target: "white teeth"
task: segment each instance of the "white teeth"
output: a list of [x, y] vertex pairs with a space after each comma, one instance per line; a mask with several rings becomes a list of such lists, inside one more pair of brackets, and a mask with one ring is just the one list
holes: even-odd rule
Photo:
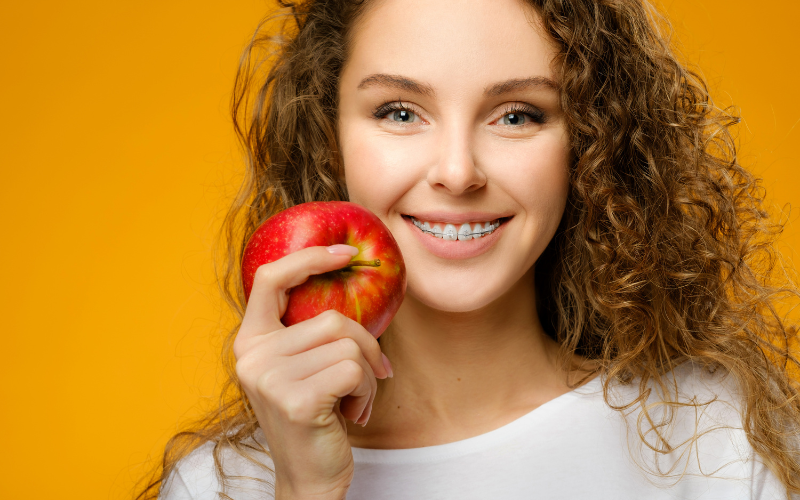
[[420, 221], [412, 217], [412, 221], [416, 227], [432, 236], [451, 241], [459, 240], [460, 241], [466, 241], [479, 238], [485, 235], [490, 234], [501, 225], [499, 220], [482, 223], [474, 223], [471, 228], [470, 223], [461, 224], [458, 228], [453, 224], [445, 224], [443, 229], [442, 224], [436, 223], [432, 226], [428, 221]]
[[473, 238], [472, 234], [472, 230], [470, 224], [464, 223], [459, 227], [458, 232], [458, 241], [465, 241], [470, 240]]

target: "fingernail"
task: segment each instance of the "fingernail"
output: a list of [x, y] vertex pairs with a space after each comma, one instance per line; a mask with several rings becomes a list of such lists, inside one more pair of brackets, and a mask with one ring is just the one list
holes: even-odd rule
[[329, 253], [336, 255], [345, 255], [354, 256], [359, 253], [359, 249], [350, 245], [340, 244], [329, 246], [326, 248]]
[[385, 354], [381, 353], [383, 364], [385, 368], [388, 373], [388, 377], [391, 378], [393, 377], [393, 372], [391, 364], [389, 360], [385, 355]]
[[371, 405], [367, 411], [367, 415], [365, 420], [363, 424], [362, 423], [362, 427], [366, 426], [371, 415], [372, 407]]

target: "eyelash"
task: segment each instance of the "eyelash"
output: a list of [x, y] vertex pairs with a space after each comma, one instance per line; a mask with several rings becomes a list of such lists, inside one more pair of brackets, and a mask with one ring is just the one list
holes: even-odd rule
[[[531, 118], [532, 122], [540, 124], [545, 123], [546, 117], [542, 111], [530, 105], [516, 103], [506, 108], [500, 118], [510, 114], [524, 114]], [[390, 101], [381, 105], [373, 111], [373, 116], [377, 119], [381, 119], [385, 117], [390, 113], [394, 111], [406, 111], [417, 114], [412, 108], [404, 106], [402, 101]]]
[[394, 111], [404, 111], [415, 112], [410, 108], [404, 106], [402, 101], [390, 101], [386, 102], [381, 105], [373, 112], [373, 116], [377, 119], [381, 119], [390, 113]]
[[525, 104], [520, 104], [516, 103], [506, 108], [500, 118], [501, 118], [509, 114], [523, 114], [529, 116], [534, 123], [543, 124], [546, 120], [544, 113], [540, 110], [532, 106]]

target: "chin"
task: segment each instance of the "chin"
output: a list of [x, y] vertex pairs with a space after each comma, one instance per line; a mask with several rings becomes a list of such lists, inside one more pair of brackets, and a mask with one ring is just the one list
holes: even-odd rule
[[502, 280], [493, 279], [481, 275], [468, 277], [461, 277], [462, 273], [456, 273], [448, 279], [433, 279], [422, 277], [414, 280], [410, 275], [408, 280], [407, 297], [411, 297], [416, 301], [429, 308], [445, 312], [464, 313], [480, 310], [488, 306], [498, 299], [512, 287], [513, 283], [503, 283]]

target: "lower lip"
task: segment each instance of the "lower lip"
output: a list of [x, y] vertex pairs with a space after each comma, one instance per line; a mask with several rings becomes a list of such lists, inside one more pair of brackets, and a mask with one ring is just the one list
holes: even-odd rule
[[420, 242], [429, 252], [438, 257], [448, 259], [466, 259], [478, 256], [489, 250], [499, 238], [508, 221], [504, 222], [490, 234], [464, 241], [454, 240], [447, 240], [429, 235], [423, 232], [414, 225], [410, 217], [403, 217], [413, 234], [418, 238]]

